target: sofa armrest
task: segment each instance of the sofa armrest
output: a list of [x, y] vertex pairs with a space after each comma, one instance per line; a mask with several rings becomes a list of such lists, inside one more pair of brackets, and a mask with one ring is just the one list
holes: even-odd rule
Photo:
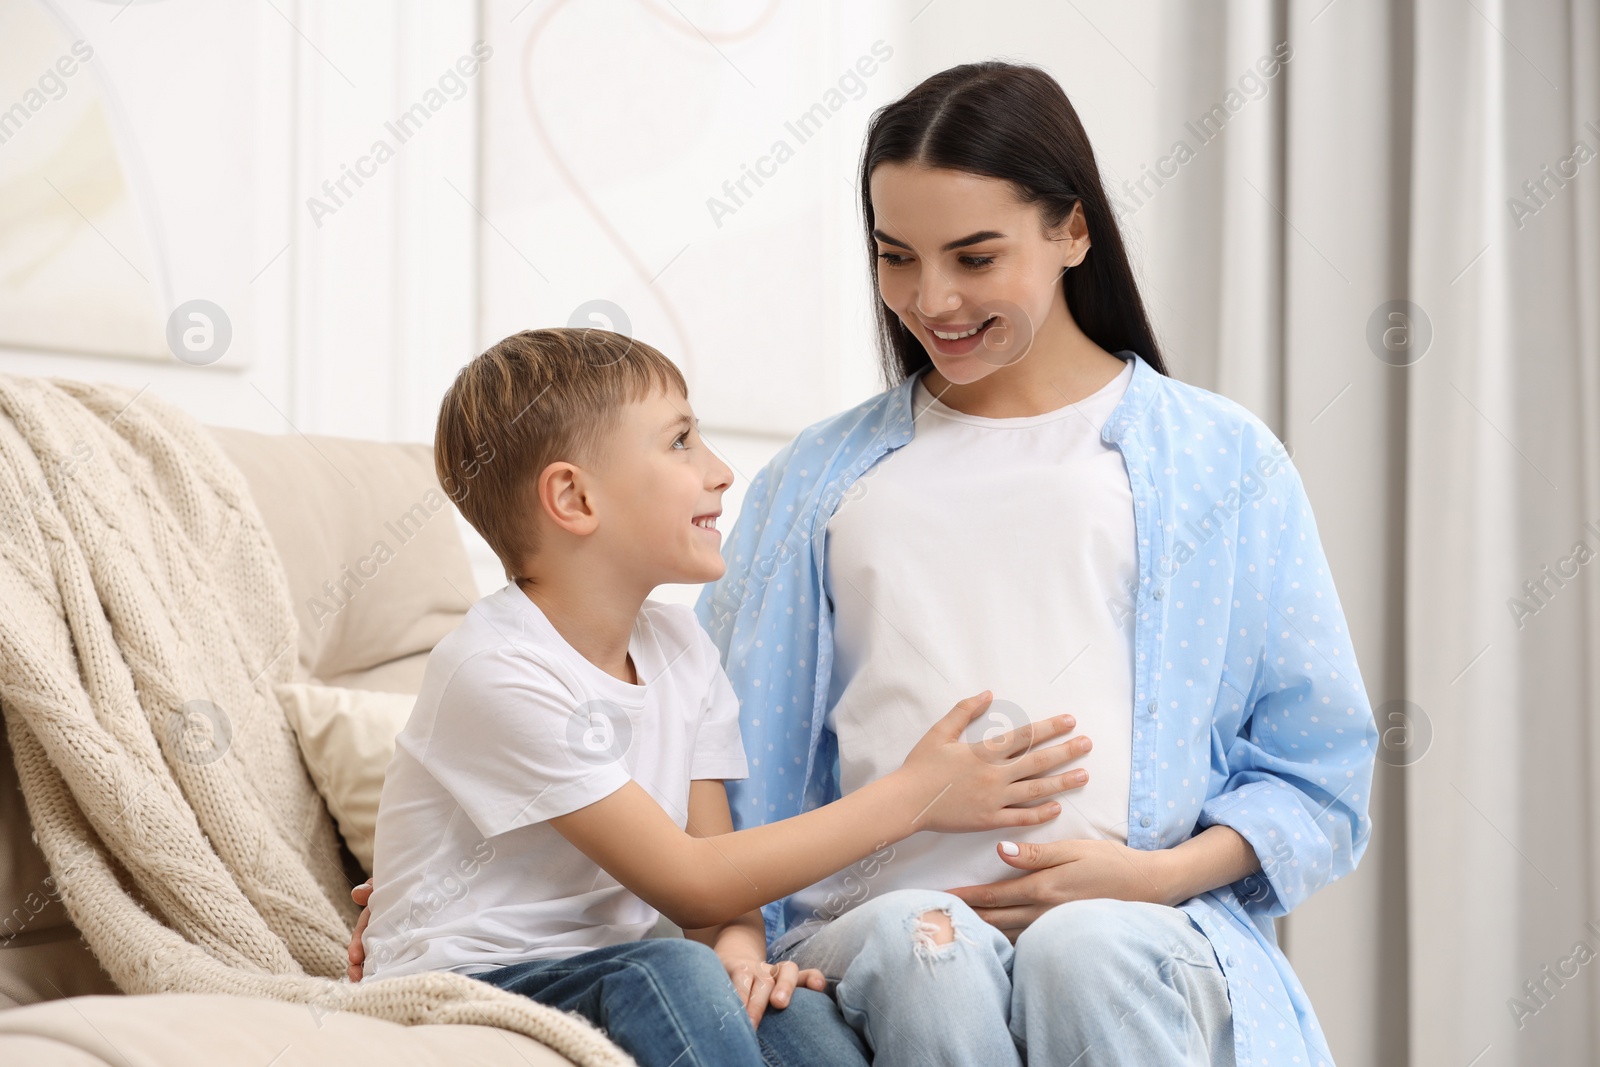
[[264, 999], [202, 994], [160, 994], [154, 995], [73, 997], [0, 1012], [0, 1062], [51, 1067], [126, 1067], [131, 1064], [159, 1064], [165, 1067], [211, 1067], [216, 1064], [294, 1063], [298, 1067], [359, 1067], [380, 1062], [387, 1067], [452, 1067], [464, 1063], [493, 1067], [570, 1067], [571, 1061], [522, 1034], [493, 1027], [466, 1025], [406, 1025], [347, 1012], [317, 1013], [311, 1006]]

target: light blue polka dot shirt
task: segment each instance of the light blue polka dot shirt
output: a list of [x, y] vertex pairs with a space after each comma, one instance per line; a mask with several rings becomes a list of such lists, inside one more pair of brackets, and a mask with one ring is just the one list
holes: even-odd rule
[[[1181, 904], [1211, 940], [1230, 988], [1238, 1064], [1331, 1065], [1333, 1060], [1308, 998], [1277, 944], [1272, 920], [1355, 867], [1371, 835], [1368, 804], [1378, 733], [1301, 479], [1280, 442], [1258, 418], [1229, 399], [1161, 375], [1130, 351], [1118, 354], [1135, 360], [1132, 382], [1101, 433], [1125, 458], [1134, 500], [1139, 585], [1129, 607], [1135, 614], [1135, 692], [1128, 845], [1146, 849], [1172, 847], [1213, 824], [1230, 825], [1254, 847], [1261, 872]], [[713, 638], [738, 697], [750, 778], [726, 783], [736, 829], [787, 818], [839, 797], [836, 739], [824, 725], [833, 651], [832, 611], [824, 594], [826, 524], [857, 478], [913, 436], [912, 379], [799, 433], [754, 479], [723, 549], [727, 573], [702, 593], [695, 612]], [[786, 898], [763, 908], [770, 944], [803, 918]]]

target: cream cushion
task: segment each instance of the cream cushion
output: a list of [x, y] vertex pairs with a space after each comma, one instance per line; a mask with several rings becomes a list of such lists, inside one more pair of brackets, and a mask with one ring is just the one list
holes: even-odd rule
[[416, 700], [413, 695], [351, 689], [307, 683], [287, 683], [273, 688], [297, 737], [304, 763], [347, 845], [366, 873], [371, 875], [376, 815], [386, 769], [394, 750], [396, 736], [404, 726]]
[[225, 451], [244, 474], [285, 569], [299, 625], [299, 666], [295, 679], [394, 692], [417, 692], [429, 650], [456, 625], [479, 596], [451, 503], [437, 485], [430, 445], [376, 442], [314, 435], [265, 435], [241, 430], [210, 427]]

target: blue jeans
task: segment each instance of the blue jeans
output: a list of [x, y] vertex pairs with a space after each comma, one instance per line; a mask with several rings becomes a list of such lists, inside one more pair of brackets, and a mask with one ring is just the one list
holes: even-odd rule
[[577, 1012], [596, 1025], [643, 1067], [721, 1067], [725, 1065], [863, 1067], [869, 1062], [860, 1039], [843, 1019], [827, 993], [797, 988], [788, 1006], [778, 1011], [769, 1006], [758, 1027], [753, 1029], [743, 1006], [717, 955], [704, 944], [680, 938], [653, 938], [602, 948], [567, 958], [525, 961], [472, 977], [561, 1010]]
[[909, 1065], [1071, 1065], [1076, 1066], [1182, 1064], [1229, 1067], [1235, 1063], [1231, 1008], [1226, 983], [1208, 939], [1182, 910], [1161, 905], [1108, 899], [1077, 900], [1053, 907], [1019, 935], [1015, 946], [956, 896], [933, 890], [895, 890], [855, 906], [778, 956], [824, 973], [846, 1021], [863, 1035], [875, 1054], [874, 1067]]

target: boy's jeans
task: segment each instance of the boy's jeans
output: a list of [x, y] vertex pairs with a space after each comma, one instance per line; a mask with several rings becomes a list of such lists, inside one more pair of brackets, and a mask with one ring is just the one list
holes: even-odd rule
[[477, 979], [559, 1009], [578, 1012], [604, 1031], [643, 1067], [721, 1067], [725, 1065], [867, 1067], [863, 1044], [825, 993], [796, 988], [787, 1008], [767, 1009], [756, 1031], [719, 959], [707, 945], [679, 938], [655, 938], [610, 946], [563, 959], [533, 960], [473, 976]]
[[[956, 896], [932, 890], [895, 890], [854, 907], [778, 956], [824, 973], [846, 1019], [875, 1051], [874, 1067], [945, 1065], [1124, 1065], [1185, 1064], [1230, 1067], [1235, 1063], [1230, 996], [1210, 942], [1182, 910], [1155, 904], [1107, 899], [1078, 900], [1055, 906], [1025, 930], [1014, 945]], [[932, 911], [949, 922], [924, 919]]]

